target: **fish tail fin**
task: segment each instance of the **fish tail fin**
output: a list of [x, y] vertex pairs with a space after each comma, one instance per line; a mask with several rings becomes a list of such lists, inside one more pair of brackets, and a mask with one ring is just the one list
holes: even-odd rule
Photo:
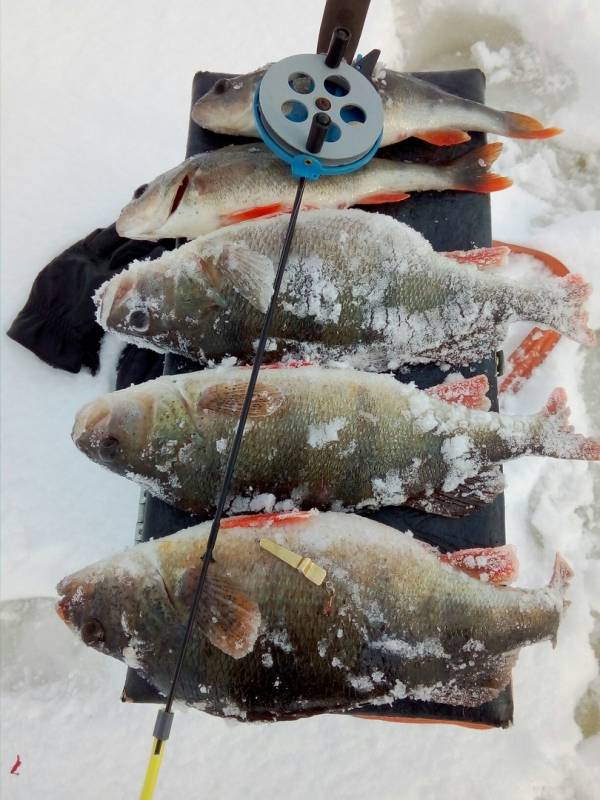
[[541, 429], [540, 454], [553, 457], [579, 460], [600, 461], [600, 440], [589, 438], [575, 432], [570, 422], [570, 412], [566, 390], [562, 388], [556, 388], [550, 395], [544, 408], [537, 416]]
[[548, 586], [558, 594], [565, 609], [571, 604], [565, 597], [566, 592], [575, 573], [566, 560], [562, 557], [560, 553], [556, 553], [555, 559], [553, 567], [553, 572]]
[[512, 185], [512, 180], [488, 171], [490, 166], [496, 161], [502, 150], [502, 143], [492, 143], [473, 150], [448, 164], [446, 168], [451, 174], [450, 188], [455, 190], [485, 193], [502, 190]]
[[503, 117], [504, 129], [502, 133], [507, 136], [514, 138], [529, 139], [545, 139], [554, 137], [562, 133], [563, 129], [556, 127], [545, 128], [541, 122], [533, 117], [519, 113], [509, 112], [503, 112]]
[[566, 592], [575, 573], [566, 560], [562, 557], [560, 553], [556, 553], [552, 575], [548, 585], [548, 588], [556, 598], [556, 606], [558, 613], [556, 620], [556, 627], [551, 638], [553, 647], [556, 647], [557, 642], [558, 624], [563, 612], [572, 604], [566, 597]]
[[580, 274], [569, 274], [562, 278], [556, 279], [552, 282], [558, 283], [559, 295], [559, 302], [551, 303], [552, 319], [548, 320], [552, 326], [556, 328], [558, 332], [563, 333], [578, 342], [591, 346], [595, 340], [594, 333], [588, 324], [589, 317], [584, 305], [591, 294], [592, 288]]

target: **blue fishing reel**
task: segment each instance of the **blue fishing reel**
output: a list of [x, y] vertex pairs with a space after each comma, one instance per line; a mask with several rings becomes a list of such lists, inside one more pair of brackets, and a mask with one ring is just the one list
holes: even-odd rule
[[257, 128], [266, 146], [276, 155], [290, 165], [294, 177], [315, 180], [324, 175], [338, 175], [352, 172], [364, 166], [376, 153], [381, 141], [383, 129], [383, 108], [381, 98], [372, 83], [358, 68], [349, 65], [342, 59], [349, 39], [349, 33], [343, 28], [336, 28], [327, 54], [307, 54], [288, 57], [270, 66], [258, 85], [254, 100], [254, 114]]

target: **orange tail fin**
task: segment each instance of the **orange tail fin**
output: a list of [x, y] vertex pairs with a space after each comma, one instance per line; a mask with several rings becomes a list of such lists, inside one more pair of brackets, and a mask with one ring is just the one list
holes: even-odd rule
[[485, 193], [502, 190], [512, 185], [512, 180], [488, 171], [489, 167], [494, 163], [499, 156], [502, 149], [502, 143], [492, 143], [473, 150], [452, 162], [446, 166], [452, 175], [450, 188], [455, 190]]
[[505, 112], [504, 116], [506, 121], [507, 128], [506, 135], [513, 138], [532, 139], [547, 139], [561, 134], [563, 130], [557, 127], [544, 128], [543, 124], [536, 119], [527, 115], [511, 112]]
[[570, 414], [566, 389], [557, 387], [551, 394], [544, 408], [538, 416], [544, 421], [542, 430], [541, 447], [541, 454], [555, 457], [579, 460], [600, 461], [600, 440], [589, 438], [575, 432], [569, 420]]

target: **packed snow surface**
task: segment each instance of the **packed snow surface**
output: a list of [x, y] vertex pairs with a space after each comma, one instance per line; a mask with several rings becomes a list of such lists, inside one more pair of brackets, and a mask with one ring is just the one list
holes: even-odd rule
[[[594, 800], [599, 782], [598, 694], [587, 688], [598, 672], [589, 638], [600, 603], [599, 525], [593, 503], [597, 464], [527, 458], [507, 466], [507, 538], [519, 548], [522, 586], [546, 583], [556, 549], [568, 559], [576, 573], [556, 649], [546, 642], [524, 650], [514, 671], [515, 723], [511, 730], [482, 732], [448, 726], [404, 725], [328, 716], [286, 724], [251, 726], [215, 719], [196, 710], [178, 711], [155, 797], [294, 798], [469, 798], [536, 800]], [[179, 162], [183, 155], [191, 79], [197, 68], [246, 72], [272, 60], [314, 48], [323, 3], [262, 0], [250, 4], [232, 0], [207, 8], [186, 0], [170, 5], [142, 1], [75, 4], [62, 0], [25, 0], [2, 7], [2, 213], [2, 331], [19, 310], [39, 269], [64, 248], [96, 227], [111, 224], [136, 187]], [[131, 544], [137, 515], [138, 488], [83, 458], [68, 437], [76, 409], [111, 388], [120, 342], [106, 337], [99, 375], [71, 375], [52, 369], [3, 336], [2, 550], [2, 754], [0, 770], [2, 797], [18, 799], [136, 797], [147, 761], [155, 707], [120, 704], [124, 665], [84, 647], [53, 613], [54, 586], [62, 576]], [[566, 130], [561, 138], [538, 142], [507, 140], [497, 170], [513, 178], [516, 186], [493, 196], [494, 237], [548, 250], [596, 286], [589, 324], [600, 328], [599, 95], [598, 91], [600, 7], [584, 0], [383, 0], [372, 5], [360, 50], [380, 47], [390, 68], [423, 70], [480, 67], [488, 76], [488, 104], [535, 115]], [[503, 398], [503, 410], [516, 414], [537, 412], [555, 385], [567, 387], [575, 427], [599, 435], [598, 354], [564, 339], [518, 395]], [[524, 256], [512, 258], [509, 269], [535, 277], [540, 267]], [[509, 353], [528, 329], [515, 324], [504, 347]], [[9, 774], [18, 754], [22, 762], [18, 775]]]

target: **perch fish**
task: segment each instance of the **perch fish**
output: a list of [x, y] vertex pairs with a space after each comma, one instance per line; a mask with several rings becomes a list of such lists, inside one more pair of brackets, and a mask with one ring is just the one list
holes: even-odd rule
[[[432, 361], [457, 365], [478, 362], [500, 347], [510, 321], [527, 320], [548, 326], [583, 343], [594, 340], [582, 306], [591, 289], [579, 275], [541, 279], [531, 286], [508, 279], [487, 268], [499, 264], [508, 251], [504, 246], [444, 254], [435, 252], [429, 243], [416, 231], [388, 216], [355, 210], [308, 212], [299, 217], [270, 334], [273, 348], [269, 355], [322, 362], [342, 359], [357, 368], [382, 371], [404, 364]], [[106, 283], [96, 292], [97, 320], [106, 329], [143, 346], [176, 353], [201, 361], [233, 356], [247, 360], [252, 355], [271, 295], [275, 269], [288, 222], [287, 216], [236, 224], [199, 238], [152, 261], [138, 261]]]
[[[412, 75], [388, 69], [379, 65], [374, 71], [373, 82], [382, 100], [384, 112], [384, 122], [382, 146], [393, 144], [410, 137], [415, 137], [434, 145], [446, 146], [468, 141], [470, 137], [467, 131], [486, 132], [508, 137], [526, 139], [546, 139], [560, 134], [562, 130], [556, 127], [546, 128], [535, 118], [522, 114], [494, 109], [478, 102], [449, 93], [429, 82]], [[192, 110], [192, 119], [203, 128], [230, 135], [258, 137], [253, 111], [253, 102], [257, 86], [266, 71], [266, 67], [247, 74], [218, 80], [211, 89], [196, 101]]]
[[[131, 202], [123, 209], [117, 222], [117, 232], [123, 237], [154, 240], [165, 237], [192, 238], [238, 222], [290, 212], [298, 186], [288, 166], [263, 145], [257, 144], [235, 145], [194, 156], [137, 190]], [[500, 153], [501, 145], [497, 143], [483, 146], [443, 165], [394, 161], [375, 157], [361, 170], [348, 175], [326, 176], [317, 181], [308, 181], [303, 196], [302, 209], [343, 208], [359, 204], [377, 204], [405, 200], [412, 191], [451, 189], [485, 193], [506, 188], [512, 181], [487, 171]]]
[[[491, 500], [503, 489], [498, 463], [527, 453], [573, 459], [600, 460], [600, 442], [571, 432], [564, 390], [555, 390], [542, 412], [531, 416], [512, 416], [479, 410], [488, 407], [485, 376], [461, 382], [476, 386], [475, 393], [461, 390], [460, 384], [446, 383], [429, 392], [399, 382], [390, 375], [306, 366], [300, 368], [263, 369], [259, 376], [228, 502], [228, 513], [288, 507], [352, 509], [408, 504], [449, 516], [466, 514]], [[219, 485], [248, 384], [249, 369], [241, 367], [226, 367], [164, 377], [102, 396], [83, 407], [77, 414], [72, 434], [76, 446], [92, 460], [136, 482], [168, 502], [189, 511], [207, 514], [214, 512]]]
[[[508, 683], [520, 648], [546, 639], [555, 640], [565, 604], [564, 595], [573, 572], [559, 555], [547, 587], [531, 590], [508, 587], [473, 577], [456, 567], [462, 553], [444, 557], [410, 535], [355, 515], [303, 513], [227, 519], [216, 544], [203, 598], [177, 688], [176, 699], [215, 715], [246, 721], [293, 719], [319, 713], [348, 711], [370, 702], [382, 706], [404, 698], [473, 707], [494, 699]], [[163, 694], [168, 693], [210, 530], [209, 522], [139, 546], [68, 576], [58, 585], [60, 617], [90, 646], [129, 664]], [[326, 580], [318, 586], [258, 545], [262, 537], [310, 558], [326, 571]], [[481, 550], [479, 560], [494, 559], [494, 550]]]

